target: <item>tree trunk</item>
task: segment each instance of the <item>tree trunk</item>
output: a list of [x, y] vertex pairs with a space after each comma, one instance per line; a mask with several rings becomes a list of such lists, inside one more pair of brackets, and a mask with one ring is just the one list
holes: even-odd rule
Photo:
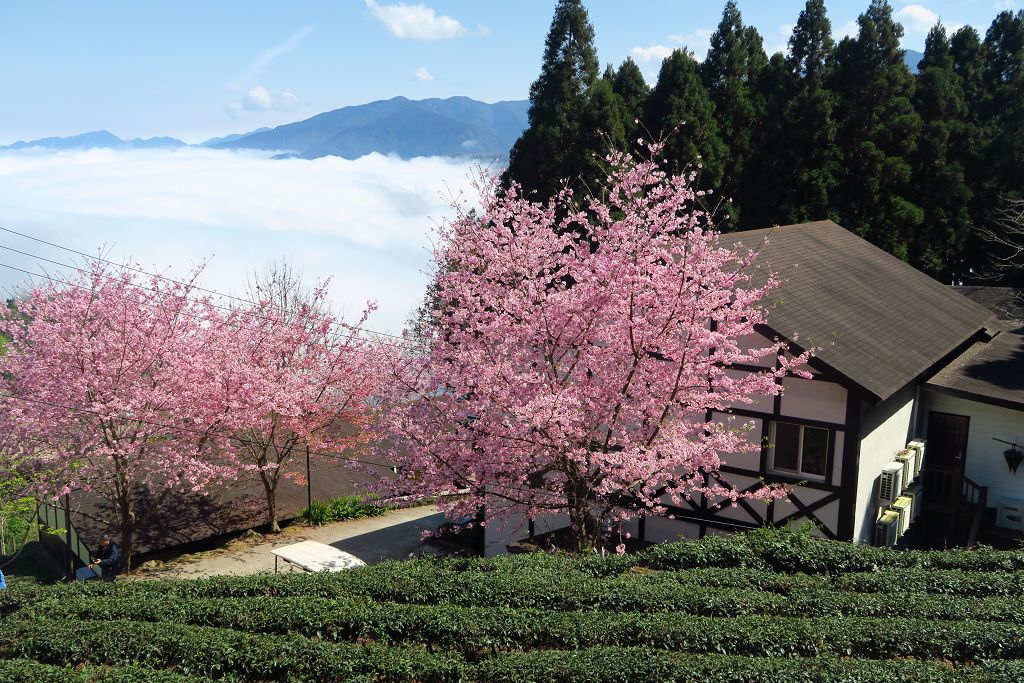
[[135, 513], [128, 507], [127, 509], [123, 508], [121, 518], [121, 542], [120, 547], [121, 555], [120, 570], [126, 570], [130, 567], [130, 563], [134, 550]]
[[276, 489], [278, 481], [276, 477], [268, 477], [265, 472], [260, 472], [261, 479], [264, 486], [267, 504], [268, 520], [271, 533], [280, 533], [281, 530], [277, 516], [276, 495]]

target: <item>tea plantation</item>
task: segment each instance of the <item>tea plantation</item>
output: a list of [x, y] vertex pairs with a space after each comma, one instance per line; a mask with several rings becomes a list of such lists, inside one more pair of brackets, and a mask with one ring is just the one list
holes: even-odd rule
[[1024, 682], [1024, 552], [978, 550], [899, 552], [815, 540], [792, 532], [764, 531], [740, 536], [657, 546], [635, 555], [605, 558], [544, 555], [395, 562], [328, 575], [264, 575], [189, 581], [127, 581], [50, 586], [24, 584], [0, 593], [0, 681], [516, 681], [850, 682]]

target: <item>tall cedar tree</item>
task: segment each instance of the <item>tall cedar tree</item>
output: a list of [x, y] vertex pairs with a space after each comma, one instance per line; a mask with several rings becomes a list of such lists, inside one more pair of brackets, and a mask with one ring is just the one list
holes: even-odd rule
[[610, 76], [613, 90], [619, 98], [624, 132], [629, 148], [635, 148], [638, 139], [642, 136], [645, 140], [648, 136], [640, 125], [643, 118], [645, 104], [650, 92], [650, 88], [646, 82], [638, 66], [631, 58], [627, 57]]
[[[984, 76], [986, 105], [983, 109], [991, 142], [985, 166], [991, 175], [986, 186], [988, 190], [989, 212], [983, 219], [988, 229], [998, 228], [995, 218], [1008, 202], [1024, 198], [1024, 9], [1014, 14], [1008, 11], [1001, 12], [995, 19], [987, 32], [983, 46], [985, 61]], [[1021, 268], [1003, 284], [1024, 285], [1024, 263]]]
[[[984, 223], [997, 200], [998, 193], [989, 165], [989, 156], [991, 148], [991, 136], [986, 124], [985, 57], [980, 36], [972, 26], [966, 26], [953, 33], [950, 42], [950, 51], [954, 71], [958, 77], [966, 108], [963, 132], [964, 146], [962, 160], [973, 197], [968, 209], [974, 226]], [[973, 230], [967, 237], [963, 250], [959, 256], [962, 263], [962, 272], [952, 276], [959, 281], [970, 281], [974, 278], [968, 273], [976, 273], [985, 270], [984, 264], [986, 247], [980, 237]]]
[[[662, 63], [657, 82], [648, 99], [645, 111], [645, 125], [652, 135], [665, 141], [664, 154], [667, 161], [667, 171], [674, 175], [693, 165], [698, 172], [698, 187], [702, 189], [716, 189], [721, 187], [727, 150], [719, 135], [714, 113], [714, 106], [698, 74], [698, 66], [691, 53], [677, 48]], [[718, 199], [712, 196], [711, 203]]]
[[832, 198], [837, 185], [838, 163], [836, 148], [837, 123], [835, 118], [836, 106], [834, 93], [826, 87], [834, 67], [835, 45], [831, 37], [831, 25], [827, 16], [823, 0], [809, 0], [800, 15], [789, 43], [790, 51], [785, 62], [793, 82], [793, 95], [787, 102], [783, 118], [785, 125], [780, 151], [788, 161], [792, 180], [783, 218], [788, 223], [834, 217]]
[[[723, 191], [735, 197], [743, 196], [742, 180], [747, 161], [751, 153], [753, 128], [763, 112], [763, 98], [756, 87], [757, 80], [768, 63], [760, 34], [752, 27], [744, 27], [740, 13], [734, 0], [727, 0], [721, 20], [712, 37], [706, 59], [700, 64], [699, 73], [713, 103], [720, 135], [726, 147], [723, 165], [725, 172]], [[737, 225], [741, 206], [735, 200], [729, 210], [731, 217], [724, 225]]]
[[758, 87], [763, 103], [763, 116], [757, 123], [752, 134], [753, 151], [745, 166], [743, 189], [738, 201], [742, 208], [741, 228], [756, 228], [791, 222], [789, 208], [793, 201], [793, 177], [798, 169], [795, 156], [785, 154], [787, 148], [783, 143], [790, 128], [785, 118], [791, 97], [794, 84], [783, 56], [781, 52], [774, 54], [758, 79]]
[[541, 73], [530, 89], [529, 126], [512, 148], [508, 167], [502, 179], [505, 186], [512, 180], [520, 183], [525, 193], [537, 199], [546, 199], [557, 193], [566, 180], [580, 198], [593, 192], [604, 174], [597, 167], [595, 155], [602, 158], [611, 144], [622, 144], [621, 115], [608, 88], [599, 85], [599, 65], [594, 43], [594, 31], [581, 0], [559, 0], [546, 40]]
[[912, 201], [912, 169], [909, 161], [915, 149], [922, 122], [911, 104], [914, 82], [899, 44], [904, 29], [892, 18], [892, 8], [886, 0], [872, 0], [867, 10], [858, 17], [859, 31], [857, 38], [845, 38], [838, 47], [835, 83], [841, 116], [837, 139], [841, 157], [839, 184], [833, 201], [843, 225], [905, 261], [909, 257], [908, 245], [924, 218], [922, 209]]
[[970, 207], [973, 195], [966, 178], [964, 162], [967, 140], [967, 108], [960, 79], [956, 72], [945, 29], [940, 23], [931, 29], [926, 39], [924, 57], [920, 62], [913, 102], [923, 123], [913, 159], [915, 185], [914, 200], [923, 209], [925, 217], [920, 229], [914, 232], [908, 246], [910, 261], [926, 272], [946, 283], [958, 278], [965, 269], [962, 257], [972, 221]]

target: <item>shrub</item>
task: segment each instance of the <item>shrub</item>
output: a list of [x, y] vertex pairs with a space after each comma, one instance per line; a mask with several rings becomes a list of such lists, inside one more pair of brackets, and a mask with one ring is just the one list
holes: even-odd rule
[[[311, 505], [298, 512], [299, 519], [311, 520], [313, 524], [318, 526], [334, 522], [381, 515], [394, 508], [391, 506], [370, 502], [362, 496], [340, 496], [326, 502], [313, 500]], [[367, 498], [372, 501], [376, 497], [372, 495]]]

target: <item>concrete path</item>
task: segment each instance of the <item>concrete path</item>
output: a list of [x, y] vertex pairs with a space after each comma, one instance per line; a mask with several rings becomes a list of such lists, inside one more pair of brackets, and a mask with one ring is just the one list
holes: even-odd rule
[[[431, 553], [432, 548], [421, 543], [421, 533], [426, 530], [433, 531], [444, 521], [444, 515], [434, 506], [422, 506], [391, 511], [379, 517], [357, 519], [312, 528], [296, 524], [289, 526], [280, 535], [268, 535], [254, 545], [236, 541], [225, 548], [183, 556], [151, 568], [145, 566], [133, 572], [130, 578], [199, 578], [217, 575], [242, 575], [274, 571], [274, 557], [270, 552], [271, 548], [307, 540], [313, 540], [328, 544], [352, 554], [369, 564], [374, 564], [386, 559], [403, 559], [414, 553]], [[281, 562], [281, 570], [287, 572], [286, 563]]]

